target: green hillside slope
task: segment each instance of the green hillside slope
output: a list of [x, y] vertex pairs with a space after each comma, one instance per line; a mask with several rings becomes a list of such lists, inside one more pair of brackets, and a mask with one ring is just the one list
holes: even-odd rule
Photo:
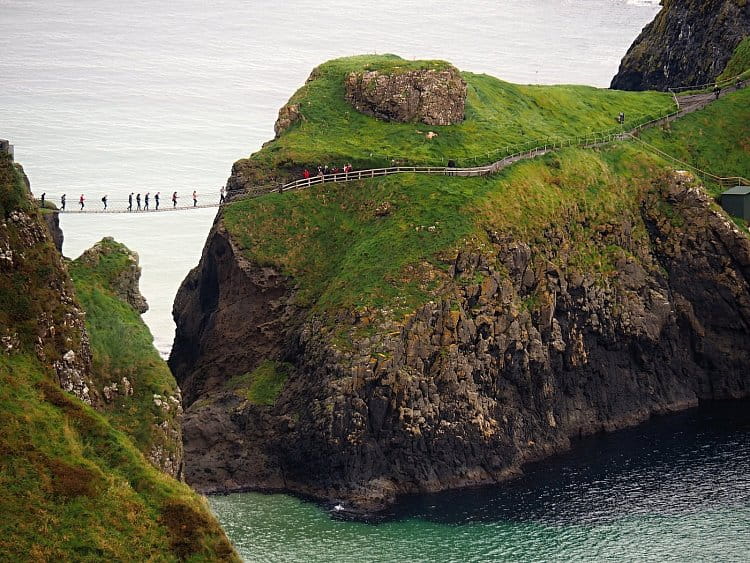
[[[701, 111], [686, 116], [666, 127], [646, 131], [640, 136], [643, 140], [690, 165], [697, 167], [718, 176], [728, 177], [735, 176], [750, 178], [750, 111], [750, 87], [724, 96]], [[709, 182], [707, 186], [715, 196], [721, 191], [720, 187]]]
[[[23, 175], [6, 156], [0, 156], [0, 211], [3, 221], [0, 231], [3, 261], [0, 279], [0, 408], [0, 559], [14, 561], [198, 561], [237, 560], [236, 554], [204, 501], [185, 485], [165, 475], [148, 463], [131, 439], [99, 412], [60, 388], [58, 363], [74, 349], [85, 357], [87, 336], [75, 323], [77, 307], [66, 272], [24, 184]], [[94, 335], [94, 365], [101, 364], [109, 352]], [[124, 325], [131, 321], [124, 311], [112, 308], [106, 314]]]
[[[294, 193], [274, 194], [234, 203], [226, 208], [223, 222], [248, 259], [277, 267], [300, 285], [297, 300], [320, 311], [384, 309], [404, 313], [440, 294], [450, 282], [448, 272], [457, 253], [486, 245], [492, 230], [502, 228], [527, 240], [544, 236], [546, 228], [564, 218], [579, 223], [576, 253], [583, 268], [611, 269], [616, 257], [594, 252], [592, 241], [612, 217], [639, 213], [638, 202], [655, 177], [674, 166], [633, 142], [598, 150], [568, 149], [531, 161], [521, 162], [489, 178], [458, 178], [405, 175], [341, 184], [327, 184]], [[354, 57], [328, 62], [314, 70], [311, 80], [292, 97], [290, 103], [299, 103], [305, 119], [245, 161], [235, 164], [235, 173], [242, 174], [250, 164], [259, 176], [272, 174], [272, 166], [298, 166], [327, 161], [378, 164], [362, 155], [368, 150], [397, 154], [410, 163], [440, 163], [450, 156], [472, 165], [471, 156], [495, 148], [542, 136], [562, 138], [608, 128], [617, 112], [624, 111], [631, 123], [645, 114], [658, 115], [672, 110], [672, 102], [662, 94], [613, 91], [574, 86], [516, 86], [490, 77], [462, 73], [469, 86], [466, 122], [455, 126], [433, 127], [440, 135], [429, 142], [414, 132], [429, 128], [423, 125], [388, 123], [357, 113], [343, 98], [343, 77], [350, 71], [396, 64], [392, 58]], [[647, 132], [643, 138], [721, 173], [746, 174], [750, 165], [747, 150], [748, 91], [741, 91], [660, 131]]]
[[[405, 61], [393, 55], [367, 55], [332, 60], [316, 68], [307, 83], [292, 96], [288, 104], [299, 104], [301, 120], [278, 138], [266, 144], [262, 150], [235, 164], [235, 169], [261, 182], [275, 175], [278, 168], [296, 171], [321, 164], [341, 166], [348, 161], [358, 168], [389, 165], [392, 160], [410, 164], [443, 165], [451, 158], [461, 165], [473, 165], [501, 158], [507, 146], [543, 141], [548, 138], [563, 139], [597, 132], [617, 130], [616, 115], [625, 112], [628, 125], [667, 113], [675, 107], [669, 94], [624, 92], [583, 86], [528, 86], [512, 84], [490, 76], [465, 72], [461, 74], [468, 85], [465, 122], [449, 126], [385, 122], [358, 112], [345, 101], [344, 80], [348, 73], [366, 70], [394, 72], [419, 68], [440, 68], [448, 64], [441, 61]], [[437, 137], [427, 139], [428, 131], [437, 132]]]
[[86, 311], [86, 326], [93, 354], [92, 375], [98, 389], [108, 389], [103, 411], [115, 427], [129, 435], [139, 449], [157, 465], [175, 475], [179, 470], [181, 447], [178, 416], [181, 411], [179, 390], [169, 369], [153, 346], [153, 338], [138, 312], [112, 291], [134, 266], [133, 255], [126, 247], [106, 237], [92, 249], [71, 263], [69, 267], [78, 298]]

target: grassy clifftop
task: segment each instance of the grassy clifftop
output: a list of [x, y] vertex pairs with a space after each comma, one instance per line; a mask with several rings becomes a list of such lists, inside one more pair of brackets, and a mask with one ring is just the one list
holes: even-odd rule
[[[261, 183], [280, 168], [294, 170], [328, 164], [342, 165], [347, 161], [359, 168], [388, 165], [392, 159], [411, 164], [444, 165], [450, 158], [462, 165], [482, 164], [498, 158], [505, 147], [554, 137], [558, 139], [617, 129], [616, 116], [623, 111], [630, 124], [644, 117], [668, 113], [674, 106], [671, 96], [661, 93], [632, 93], [582, 86], [529, 86], [512, 84], [490, 76], [463, 72], [462, 76], [467, 83], [466, 118], [462, 124], [447, 126], [431, 126], [420, 124], [387, 123], [357, 112], [345, 99], [345, 77], [351, 72], [374, 70], [389, 72], [439, 66], [441, 61], [406, 61], [392, 55], [367, 55], [332, 60], [316, 68], [307, 83], [292, 96], [288, 104], [299, 104], [300, 121], [251, 157], [236, 164], [236, 170]], [[437, 132], [437, 137], [427, 139], [428, 131]]]
[[[258, 263], [276, 266], [298, 284], [300, 302], [321, 311], [384, 309], [407, 313], [419, 304], [445, 293], [453, 282], [448, 274], [458, 251], [487, 247], [492, 231], [529, 241], [544, 238], [547, 227], [566, 217], [578, 232], [575, 250], [581, 270], [611, 271], [619, 250], [597, 247], [598, 232], [609, 222], [628, 215], [638, 218], [638, 201], [654, 179], [671, 165], [631, 142], [603, 150], [567, 149], [546, 157], [520, 163], [490, 178], [459, 178], [404, 175], [346, 184], [327, 184], [295, 193], [275, 194], [234, 203], [225, 209], [224, 223], [245, 255]], [[257, 170], [269, 172], [273, 166], [300, 166], [323, 162], [357, 162], [378, 164], [363, 154], [370, 150], [400, 155], [408, 162], [431, 163], [458, 156], [460, 162], [471, 164], [470, 155], [541, 136], [564, 137], [609, 128], [618, 111], [624, 111], [630, 121], [639, 115], [661, 113], [672, 109], [672, 101], [662, 94], [612, 91], [576, 86], [515, 86], [485, 75], [462, 74], [469, 85], [466, 122], [455, 126], [433, 127], [440, 135], [431, 141], [416, 132], [428, 130], [426, 126], [382, 122], [355, 112], [344, 100], [343, 76], [377, 63], [373, 56], [334, 60], [315, 69], [310, 80], [290, 101], [301, 105], [304, 120], [250, 158]], [[745, 174], [750, 166], [747, 150], [748, 91], [742, 91], [663, 130], [650, 132], [645, 138], [669, 151], [724, 174]]]
[[[72, 357], [87, 356], [88, 335], [76, 321], [78, 304], [65, 269], [25, 185], [21, 171], [5, 156], [0, 157], [0, 244], [2, 256], [0, 280], [0, 438], [0, 559], [16, 561], [197, 561], [236, 560], [235, 553], [204, 501], [184, 485], [151, 466], [128, 434], [138, 437], [137, 429], [121, 431], [112, 416], [102, 414], [60, 388], [60, 365], [72, 364]], [[131, 317], [108, 302], [100, 312], [93, 309], [92, 323], [108, 315], [113, 323], [127, 325]], [[94, 367], [114, 352], [102, 344], [96, 330], [92, 332]], [[75, 367], [87, 372], [86, 361]], [[97, 381], [85, 373], [88, 383]]]
[[[582, 218], [581, 261], [603, 262], [587, 254], [586, 236], [596, 232], [592, 222], [607, 221], [628, 207], [636, 211], [639, 194], [665, 162], [630, 145], [600, 151], [568, 149], [548, 157], [520, 163], [493, 177], [469, 179], [402, 175], [357, 183], [329, 184], [295, 193], [275, 194], [231, 204], [224, 213], [224, 223], [249, 259], [276, 266], [294, 279], [300, 289], [299, 300], [322, 311], [386, 306], [405, 311], [443, 292], [450, 283], [447, 272], [458, 250], [487, 244], [488, 231], [501, 229], [528, 240], [543, 235], [545, 228], [562, 216]], [[645, 114], [658, 115], [674, 108], [670, 95], [602, 90], [580, 86], [516, 86], [485, 75], [462, 74], [468, 85], [466, 120], [459, 125], [438, 127], [383, 122], [356, 112], [344, 99], [344, 77], [350, 72], [395, 64], [416, 65], [391, 56], [341, 58], [321, 65], [289, 102], [299, 104], [304, 119], [235, 168], [250, 166], [261, 176], [270, 175], [276, 166], [291, 169], [323, 163], [357, 162], [362, 166], [378, 165], [375, 153], [384, 152], [414, 163], [440, 163], [455, 157], [463, 164], [473, 164], [470, 156], [484, 153], [483, 163], [494, 149], [540, 137], [565, 138], [611, 128], [618, 111], [625, 111], [629, 124]], [[740, 141], [745, 134], [746, 94], [742, 92], [647, 138], [655, 141], [659, 134], [674, 141], [663, 148], [695, 146], [708, 153], [704, 165], [722, 162], [724, 172], [744, 173], [749, 161]], [[422, 133], [430, 128], [439, 136], [429, 141]], [[731, 162], [719, 157], [729, 151]], [[707, 151], [716, 142], [721, 150]]]

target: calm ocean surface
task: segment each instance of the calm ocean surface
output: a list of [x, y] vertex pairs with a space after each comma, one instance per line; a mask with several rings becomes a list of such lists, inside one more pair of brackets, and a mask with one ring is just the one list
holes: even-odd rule
[[[523, 83], [582, 83], [606, 87], [630, 43], [658, 10], [658, 0], [490, 0], [461, 2], [401, 0], [356, 3], [339, 0], [129, 2], [0, 0], [0, 136], [16, 144], [16, 160], [25, 166], [35, 192], [56, 202], [64, 191], [72, 208], [82, 192], [92, 208], [108, 193], [111, 206], [122, 207], [129, 192], [161, 191], [164, 203], [175, 189], [185, 204], [195, 188], [202, 203], [216, 199], [234, 161], [253, 152], [272, 136], [276, 113], [317, 64], [332, 57], [371, 52], [392, 52], [407, 58], [443, 58], [461, 68]], [[681, 415], [613, 436], [584, 442], [575, 454], [535, 468], [527, 477], [501, 488], [407, 499], [390, 521], [376, 525], [336, 521], [318, 506], [286, 496], [234, 495], [210, 501], [234, 542], [249, 561], [460, 560], [746, 560], [750, 558], [750, 506], [748, 421], [742, 409], [714, 413]], [[196, 265], [215, 210], [149, 215], [64, 215], [65, 255], [74, 257], [105, 235], [113, 236], [140, 254], [143, 271], [141, 287], [152, 308], [144, 317], [162, 354], [168, 354], [173, 336], [171, 308], [175, 292], [188, 270]]]
[[246, 561], [310, 562], [407, 561], [592, 561], [702, 561], [747, 562], [750, 555], [750, 403], [744, 402], [691, 411], [653, 420], [637, 428], [581, 440], [569, 453], [527, 468], [525, 476], [497, 487], [406, 498], [388, 521], [377, 524], [337, 521], [317, 505], [284, 495], [241, 494], [210, 498], [212, 507]]

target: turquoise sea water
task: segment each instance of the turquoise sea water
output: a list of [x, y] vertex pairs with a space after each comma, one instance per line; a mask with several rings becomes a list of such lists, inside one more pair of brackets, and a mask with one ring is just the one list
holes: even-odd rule
[[658, 418], [639, 427], [579, 441], [569, 453], [529, 467], [522, 478], [494, 487], [405, 498], [382, 522], [367, 523], [338, 520], [327, 508], [286, 495], [240, 494], [210, 497], [211, 505], [228, 534], [247, 561], [709, 561], [748, 561], [750, 552], [750, 402], [740, 402]]

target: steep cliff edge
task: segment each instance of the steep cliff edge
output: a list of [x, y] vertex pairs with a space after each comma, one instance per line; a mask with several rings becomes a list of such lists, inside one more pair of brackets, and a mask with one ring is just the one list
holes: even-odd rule
[[[572, 437], [632, 425], [652, 415], [690, 407], [701, 401], [748, 396], [750, 385], [744, 366], [750, 357], [746, 341], [750, 327], [750, 239], [715, 204], [695, 180], [627, 143], [604, 150], [571, 149], [517, 164], [490, 178], [402, 175], [342, 184], [328, 183], [305, 190], [232, 202], [217, 218], [198, 267], [184, 281], [175, 304], [177, 334], [170, 364], [185, 393], [185, 479], [201, 491], [288, 490], [366, 510], [381, 509], [401, 494], [496, 482], [520, 471], [524, 463], [567, 448]], [[331, 149], [312, 141], [298, 154], [304, 135], [316, 140], [321, 135], [309, 110], [307, 118], [241, 164], [263, 175], [283, 155], [281, 174], [309, 165], [299, 155], [318, 160], [315, 151], [344, 151], [348, 140], [335, 117], [324, 125], [340, 132]], [[466, 121], [439, 129], [440, 138], [461, 138], [463, 127], [475, 131], [484, 99], [508, 110], [501, 123], [511, 133], [523, 127], [529, 100], [506, 94], [517, 89], [465, 75], [468, 86]], [[704, 132], [703, 116], [698, 113], [662, 133], [667, 143], [714, 143]], [[741, 124], [748, 116], [747, 91], [723, 97], [715, 107], [737, 112], [730, 121]], [[404, 151], [412, 144], [395, 123], [365, 122]], [[529, 90], [529, 96], [557, 98], [563, 92], [547, 87]], [[748, 161], [741, 138], [728, 139], [739, 159]], [[580, 102], [602, 101], [600, 92], [579, 91]], [[417, 145], [412, 158], [424, 157], [436, 145]], [[645, 105], [660, 101], [651, 94], [630, 94]], [[251, 175], [236, 174], [235, 182], [252, 187]], [[302, 108], [315, 106], [314, 96], [297, 98]], [[736, 127], [720, 127], [719, 134], [735, 135]], [[346, 133], [356, 140], [361, 131], [355, 126]], [[539, 108], [536, 118], [555, 120]], [[343, 84], [350, 69], [336, 75]], [[488, 98], [491, 83], [499, 99]], [[682, 139], [682, 123], [692, 123]]]
[[[123, 404], [118, 419], [108, 403], [111, 397], [99, 379], [104, 355], [97, 326], [89, 333], [90, 322], [100, 319], [117, 326], [121, 311], [106, 308], [106, 295], [92, 295], [104, 308], [84, 312], [66, 264], [54, 246], [44, 218], [30, 194], [24, 172], [5, 155], [0, 155], [0, 484], [0, 559], [14, 561], [189, 560], [237, 560], [235, 553], [203, 499], [184, 485], [153, 467], [134, 444], [138, 439], [133, 417], [144, 414]], [[147, 418], [142, 430], [158, 433]], [[109, 370], [106, 377], [117, 375]]]
[[127, 433], [135, 444], [154, 465], [173, 477], [181, 478], [182, 460], [181, 427], [181, 395], [170, 371], [153, 346], [153, 338], [139, 315], [149, 308], [139, 289], [140, 268], [137, 254], [107, 236], [68, 265], [78, 298], [86, 312], [86, 326], [93, 354], [91, 374], [93, 386], [98, 390], [102, 400], [99, 410], [105, 414], [115, 427]]
[[[544, 231], [545, 240], [520, 240], [507, 231], [489, 231], [489, 244], [481, 251], [461, 252], [450, 262], [448, 295], [422, 306], [401, 321], [370, 319], [353, 312], [333, 325], [308, 311], [301, 326], [277, 333], [279, 347], [268, 356], [274, 361], [294, 364], [278, 397], [268, 406], [253, 401], [241, 373], [257, 370], [260, 358], [238, 365], [231, 346], [226, 348], [232, 361], [213, 360], [213, 368], [234, 376], [193, 396], [185, 419], [186, 479], [201, 490], [286, 489], [333, 500], [345, 500], [362, 509], [382, 508], [399, 493], [434, 490], [496, 481], [518, 470], [523, 462], [566, 448], [570, 437], [631, 425], [652, 415], [696, 405], [699, 401], [747, 396], [750, 388], [744, 367], [750, 356], [746, 343], [750, 326], [750, 240], [712, 207], [707, 197], [684, 177], [659, 179], [631, 213], [617, 221], [594, 225], [601, 239], [590, 252], [612, 262], [581, 269], [582, 256], [573, 249], [583, 243], [574, 228], [588, 219], [582, 214], [564, 217]], [[246, 275], [226, 281], [215, 310], [238, 306], [232, 297], [245, 286]], [[294, 293], [280, 283], [268, 289], [293, 300]], [[222, 332], [204, 331], [203, 341], [224, 342]], [[266, 314], [249, 317], [254, 326], [279, 319]], [[247, 340], [253, 341], [256, 329], [248, 325]], [[177, 319], [195, 312], [184, 309]]]
[[708, 84], [723, 72], [739, 43], [750, 34], [750, 4], [742, 0], [664, 0], [663, 7], [653, 22], [647, 25], [623, 58], [618, 73], [612, 80], [611, 88], [625, 90], [665, 90], [670, 87]]

